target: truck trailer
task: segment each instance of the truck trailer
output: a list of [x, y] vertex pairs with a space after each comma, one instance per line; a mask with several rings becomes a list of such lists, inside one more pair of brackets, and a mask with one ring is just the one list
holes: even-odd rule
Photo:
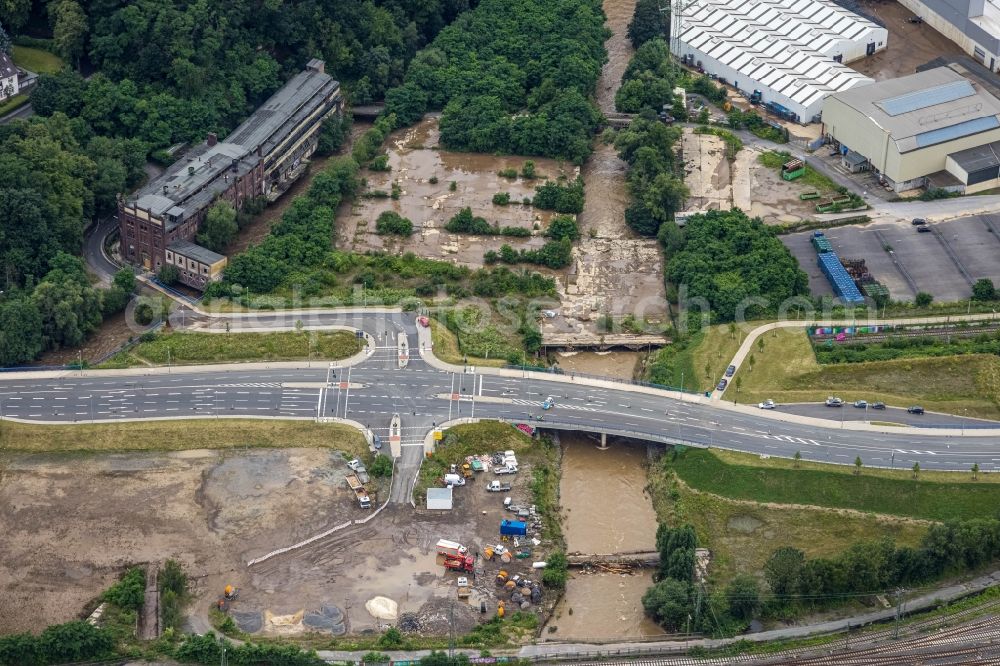
[[355, 494], [361, 508], [366, 509], [371, 509], [371, 503], [370, 498], [364, 485], [360, 480], [357, 475], [347, 475], [346, 478], [348, 485]]

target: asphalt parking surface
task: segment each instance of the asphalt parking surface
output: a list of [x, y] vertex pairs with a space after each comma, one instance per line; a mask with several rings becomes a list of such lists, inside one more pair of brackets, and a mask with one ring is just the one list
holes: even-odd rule
[[[824, 231], [840, 259], [863, 259], [870, 273], [888, 288], [892, 299], [899, 301], [912, 301], [920, 290], [929, 293], [939, 302], [961, 301], [970, 298], [971, 285], [959, 266], [974, 280], [984, 277], [1000, 284], [1000, 215], [972, 216], [940, 222], [930, 222], [936, 233], [921, 233], [907, 221], [887, 222], [834, 228]], [[830, 285], [819, 269], [815, 251], [810, 242], [813, 231], [782, 236], [782, 240], [809, 276], [810, 291], [815, 295], [829, 295], [833, 293]]]
[[933, 224], [953, 250], [973, 280], [984, 278], [992, 279], [995, 284], [1000, 284], [1000, 239], [991, 228], [1000, 233], [1000, 215], [983, 215], [956, 219]]
[[829, 407], [821, 403], [810, 403], [780, 404], [776, 406], [777, 411], [817, 418], [823, 418], [835, 421], [877, 421], [924, 427], [949, 427], [953, 426], [980, 427], [996, 427], [996, 422], [938, 413], [927, 412], [923, 415], [909, 414], [904, 407], [888, 407], [882, 410], [855, 408], [852, 401], [848, 401], [840, 408]]

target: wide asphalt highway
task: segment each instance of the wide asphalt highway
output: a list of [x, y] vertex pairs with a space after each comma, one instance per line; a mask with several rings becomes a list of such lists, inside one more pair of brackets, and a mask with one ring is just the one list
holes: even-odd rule
[[[348, 312], [319, 315], [281, 314], [230, 319], [231, 330], [282, 328], [300, 319], [305, 327], [358, 326], [375, 342], [361, 363], [348, 367], [316, 360], [307, 368], [267, 367], [263, 364], [141, 370], [51, 374], [39, 378], [39, 373], [7, 373], [0, 375], [0, 416], [31, 422], [66, 423], [108, 422], [125, 419], [251, 417], [335, 417], [355, 420], [385, 437], [393, 412], [402, 415], [402, 445], [418, 445], [431, 427], [460, 418], [496, 418], [541, 427], [592, 431], [652, 440], [727, 448], [759, 454], [790, 457], [798, 450], [804, 459], [852, 465], [858, 455], [866, 466], [910, 468], [917, 461], [923, 469], [968, 469], [976, 462], [984, 472], [1000, 469], [1000, 436], [968, 428], [963, 436], [947, 436], [928, 430], [886, 428], [887, 432], [850, 428], [836, 421], [778, 420], [771, 412], [734, 409], [716, 402], [684, 400], [624, 383], [576, 381], [543, 373], [508, 373], [514, 376], [499, 376], [488, 369], [458, 367], [456, 372], [440, 369], [441, 363], [420, 359], [420, 342], [413, 314]], [[398, 338], [405, 334], [411, 356], [404, 368], [398, 367]], [[200, 327], [218, 329], [221, 321], [201, 320]], [[555, 407], [544, 411], [542, 402], [551, 397]]]

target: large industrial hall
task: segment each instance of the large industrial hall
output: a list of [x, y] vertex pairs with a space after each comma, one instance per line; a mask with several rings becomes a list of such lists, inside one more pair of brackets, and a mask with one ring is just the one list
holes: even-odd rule
[[796, 122], [818, 122], [824, 100], [830, 94], [873, 82], [869, 78], [844, 65], [887, 48], [887, 29], [828, 0], [762, 0], [751, 3], [740, 0], [701, 0], [692, 3], [677, 3], [672, 14], [672, 51], [687, 63], [733, 86], [766, 105], [774, 112]]

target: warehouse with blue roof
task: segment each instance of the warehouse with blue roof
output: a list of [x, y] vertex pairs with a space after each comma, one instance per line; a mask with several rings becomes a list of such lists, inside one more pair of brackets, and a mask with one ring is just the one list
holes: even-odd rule
[[857, 164], [852, 164], [852, 170], [869, 169], [879, 176], [880, 180], [897, 192], [921, 188], [939, 188], [966, 193], [996, 186], [984, 180], [984, 175], [997, 172], [989, 162], [994, 151], [982, 149], [1000, 141], [1000, 100], [981, 86], [966, 77], [952, 65], [928, 70], [909, 76], [881, 81], [835, 93], [826, 99], [822, 113], [823, 129], [825, 136], [837, 145], [843, 155], [850, 155]]

